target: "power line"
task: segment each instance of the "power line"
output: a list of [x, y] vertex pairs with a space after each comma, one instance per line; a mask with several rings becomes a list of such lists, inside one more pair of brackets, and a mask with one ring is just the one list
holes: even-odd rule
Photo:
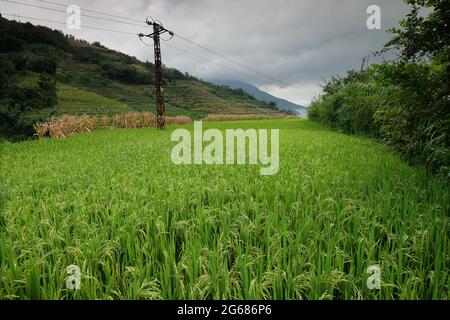
[[[250, 74], [245, 74], [238, 70], [224, 65], [211, 60], [211, 59], [205, 57], [194, 53], [169, 43], [162, 43], [165, 45], [171, 47], [188, 54], [203, 60], [221, 67], [225, 69], [231, 69], [243, 75], [247, 76]], [[63, 25], [67, 23], [58, 21], [46, 19], [29, 17], [27, 16], [22, 16], [14, 14], [4, 13], [2, 15], [11, 17], [16, 18], [20, 18], [40, 21], [58, 24]], [[97, 27], [89, 26], [83, 26], [83, 28], [98, 30], [118, 33], [136, 36], [136, 33], [127, 32], [123, 31]], [[142, 38], [139, 38], [142, 43], [147, 46], [152, 47], [154, 45], [150, 45], [144, 42]]]
[[[156, 38], [159, 39], [160, 34], [167, 32], [172, 35], [174, 34], [163, 27], [162, 27], [157, 23], [151, 23], [147, 21], [147, 24], [154, 26], [154, 32], [146, 36], [154, 38], [157, 42], [157, 46], [155, 43], [155, 72], [156, 74], [155, 79], [160, 79], [156, 83], [156, 91], [159, 95], [157, 93], [157, 110], [158, 128], [164, 128], [165, 119], [164, 100], [163, 91], [160, 84], [162, 75], [162, 65], [160, 56], [159, 41], [155, 39], [155, 34], [158, 35]], [[180, 50], [186, 53], [224, 68], [229, 68], [231, 67], [222, 65], [202, 56], [168, 43], [163, 43], [168, 46]], [[25, 19], [41, 21], [53, 23], [62, 25], [66, 25], [66, 23], [58, 21], [46, 19], [36, 18], [7, 13], [3, 13], [2, 15], [16, 18], [16, 17]], [[83, 28], [90, 29], [99, 30], [118, 33], [136, 36], [135, 33], [91, 26], [83, 26]], [[142, 34], [138, 34], [139, 38], [144, 45], [149, 46], [141, 38], [146, 35]], [[243, 74], [243, 73], [233, 68], [230, 68], [237, 72]], [[155, 28], [155, 25], [159, 27]]]
[[175, 34], [177, 37], [198, 47], [224, 59], [241, 67], [265, 77], [266, 78], [284, 85], [287, 86], [289, 85], [283, 81], [277, 79], [272, 77], [252, 68], [245, 65], [227, 57], [219, 53], [205, 47], [193, 41], [188, 39], [185, 37], [178, 34]]
[[241, 74], [242, 75], [246, 76], [250, 76], [250, 74], [247, 74], [239, 70], [232, 68], [233, 67], [223, 65], [203, 56], [197, 54], [184, 49], [179, 47], [172, 44], [167, 43], [163, 43], [163, 44], [176, 49], [183, 52], [203, 60], [221, 67], [225, 69], [231, 69], [236, 72]]
[[[242, 75], [249, 76], [249, 75], [231, 67], [223, 65], [205, 57], [191, 52], [182, 48], [167, 43], [163, 43], [168, 46], [176, 49], [203, 60], [221, 67], [225, 69], [231, 69], [236, 72]], [[3, 14], [9, 16], [18, 17], [27, 19], [48, 22], [62, 25], [66, 25], [66, 23], [52, 20], [37, 18], [22, 16], [10, 14]], [[97, 27], [89, 26], [84, 26], [83, 24], [83, 28], [113, 32], [132, 35], [137, 35], [134, 33], [128, 32]], [[14, 1], [4, 0], [0, 0], [5, 2], [18, 3]], [[141, 38], [139, 38], [144, 45], [151, 46], [144, 42]], [[38, 1], [48, 2], [50, 1], [39, 0]], [[58, 11], [66, 13], [65, 11]]]
[[[298, 90], [302, 90], [286, 83], [286, 82], [268, 75], [253, 68], [228, 57], [216, 51], [210, 49], [177, 33], [176, 32], [175, 36], [210, 53], [215, 55], [251, 72], [270, 80], [280, 84], [283, 86], [287, 86]], [[126, 20], [139, 22], [139, 20], [122, 16], [109, 14], [104, 12], [82, 8], [79, 8], [85, 11]], [[82, 16], [97, 19], [108, 21], [136, 26], [142, 26], [139, 24], [131, 23], [117, 20], [99, 17], [82, 14]], [[66, 11], [59, 10], [51, 8], [31, 5], [10, 0], [0, 0], [7, 2], [33, 7], [60, 12], [66, 13]], [[52, 4], [60, 6], [67, 6], [66, 4], [45, 0], [36, 0], [42, 2]]]
[[[99, 11], [88, 9], [81, 7], [79, 8], [83, 11], [90, 12], [101, 15], [113, 17], [136, 22], [141, 23], [142, 23], [142, 20], [135, 19], [121, 16], [107, 13]], [[55, 5], [65, 7], [69, 6], [68, 5], [63, 3], [50, 1], [44, 0], [35, 0], [38, 1]]]
[[[2, 13], [2, 15], [6, 16], [24, 18], [22, 19], [27, 19], [40, 21], [58, 24], [62, 25], [66, 25], [66, 23], [64, 22], [57, 21], [46, 19], [36, 18], [32, 17], [22, 16], [14, 14]], [[84, 26], [83, 24], [83, 28], [90, 29], [105, 31], [118, 33], [132, 35], [136, 36], [136, 33], [122, 31], [118, 30], [114, 30], [105, 28], [89, 26]]]
[[[47, 10], [63, 13], [67, 14], [67, 12], [63, 10], [56, 9], [47, 7], [34, 5], [15, 1], [9, 0], [0, 0], [1, 1], [16, 4], [25, 6], [30, 7]], [[83, 14], [79, 14], [82, 16], [90, 18], [102, 20], [112, 22], [130, 25], [142, 27], [142, 24], [131, 23], [117, 20], [113, 19], [100, 17], [89, 15]]]

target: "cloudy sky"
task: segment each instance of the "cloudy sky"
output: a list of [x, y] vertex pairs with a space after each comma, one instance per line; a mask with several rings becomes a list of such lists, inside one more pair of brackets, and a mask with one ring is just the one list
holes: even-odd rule
[[[396, 25], [409, 10], [401, 0], [172, 0], [47, 0], [10, 0], [16, 2], [60, 10], [54, 11], [36, 8], [0, 0], [0, 13], [5, 14], [15, 14], [17, 20], [50, 26], [90, 41], [99, 41], [106, 46], [137, 57], [142, 60], [153, 60], [152, 48], [142, 44], [136, 36], [105, 31], [88, 29], [87, 27], [105, 28], [135, 33], [150, 31], [144, 22], [147, 15], [162, 21], [165, 27], [184, 37], [268, 76], [255, 73], [234, 64], [177, 37], [162, 45], [163, 63], [204, 79], [231, 79], [249, 82], [272, 94], [306, 106], [321, 90], [322, 79], [360, 66], [363, 56], [380, 49], [390, 36], [386, 30]], [[23, 17], [46, 19], [65, 23], [67, 18], [66, 7], [56, 4], [78, 5], [84, 15], [97, 15], [82, 9], [94, 10], [143, 21], [141, 28], [138, 22], [127, 21], [138, 25], [131, 25], [81, 16], [81, 30], [68, 30], [66, 25], [28, 19]], [[381, 10], [381, 30], [369, 30], [365, 24], [369, 16], [366, 12], [369, 5], [378, 5]], [[105, 17], [114, 20], [120, 19]]]

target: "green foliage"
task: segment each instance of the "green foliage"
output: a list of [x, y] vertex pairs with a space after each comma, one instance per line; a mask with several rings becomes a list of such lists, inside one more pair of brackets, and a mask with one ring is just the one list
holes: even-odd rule
[[4, 99], [0, 101], [0, 135], [11, 135], [15, 132], [17, 128], [16, 129], [17, 120], [20, 114], [21, 110], [20, 106], [18, 104], [14, 104], [11, 100]]
[[[0, 80], [2, 84], [0, 88], [0, 100], [7, 99], [8, 103], [2, 106], [3, 112], [11, 116], [1, 124], [12, 126], [7, 130], [1, 130], [10, 134], [28, 131], [28, 121], [40, 119], [49, 113], [61, 115], [65, 113], [72, 114], [81, 114], [86, 113], [91, 115], [114, 114], [126, 111], [151, 111], [155, 109], [154, 74], [154, 65], [149, 62], [142, 62], [135, 58], [107, 48], [97, 42], [91, 44], [83, 40], [77, 40], [72, 36], [65, 36], [61, 33], [48, 28], [19, 23], [0, 18], [0, 43], [5, 38], [5, 44], [14, 46], [6, 48], [7, 52], [0, 54]], [[279, 113], [276, 109], [244, 93], [219, 89], [214, 93], [211, 84], [199, 80], [178, 70], [163, 66], [163, 83], [165, 91], [166, 111], [169, 116], [184, 115], [192, 117], [202, 117], [216, 113], [249, 114]], [[16, 41], [8, 42], [11, 36], [23, 45], [15, 46]], [[60, 91], [55, 91], [54, 79], [57, 79]], [[19, 123], [27, 124], [23, 131], [18, 127]], [[53, 79], [39, 75], [49, 74]]]
[[87, 63], [97, 63], [101, 60], [101, 55], [98, 51], [91, 48], [77, 47], [72, 47], [71, 51], [75, 59], [76, 60], [80, 62]]
[[[448, 93], [450, 92], [450, 76], [448, 61], [443, 58], [447, 55], [449, 33], [442, 33], [448, 26], [448, 20], [443, 19], [448, 15], [450, 2], [446, 1], [420, 1], [412, 0], [407, 2], [414, 5], [412, 11], [401, 24], [402, 29], [392, 30], [398, 35], [386, 46], [401, 49], [403, 59], [393, 62], [385, 62], [360, 71], [351, 71], [344, 78], [334, 77], [325, 84], [322, 96], [312, 103], [308, 113], [310, 118], [348, 133], [365, 134], [381, 139], [400, 153], [412, 163], [424, 164], [433, 172], [450, 179], [450, 102]], [[433, 10], [427, 18], [419, 16], [420, 6], [431, 6]], [[425, 56], [429, 58], [421, 62], [414, 62], [416, 58]]]
[[[46, 73], [39, 73], [37, 85], [19, 85], [15, 80], [17, 73], [23, 71], [25, 59], [20, 55], [13, 55], [13, 59], [10, 54], [9, 56], [0, 56], [0, 81], [2, 85], [0, 89], [0, 136], [4, 136], [14, 138], [21, 138], [32, 135], [34, 131], [33, 129], [34, 119], [25, 117], [25, 112], [31, 110], [37, 110], [42, 109], [56, 105], [57, 101], [57, 97], [55, 80], [53, 76]], [[52, 71], [47, 68], [46, 71]]]
[[128, 84], [150, 84], [154, 83], [153, 75], [148, 71], [144, 70], [140, 70], [136, 67], [112, 62], [101, 62], [100, 65], [104, 71], [110, 78], [115, 79]]
[[22, 49], [24, 43], [25, 42], [21, 40], [9, 35], [5, 34], [5, 36], [0, 37], [0, 53], [18, 51]]
[[[6, 196], [6, 195], [3, 187], [0, 183], [0, 233], [6, 226], [5, 210]], [[1, 144], [3, 143], [5, 143], [0, 140], [0, 151], [2, 147]]]
[[44, 58], [32, 60], [28, 62], [27, 69], [34, 72], [41, 73], [55, 74], [56, 72], [56, 67], [57, 65], [54, 57], [50, 57], [48, 58]]
[[33, 125], [35, 123], [34, 120], [28, 119], [23, 116], [23, 106], [17, 103], [10, 99], [4, 99], [0, 101], [0, 136], [8, 137], [14, 140], [17, 139], [21, 139], [32, 136], [34, 132]]
[[444, 83], [445, 73], [429, 64], [400, 63], [391, 65], [387, 64], [376, 66], [376, 73], [382, 84], [391, 88], [391, 93], [385, 103], [380, 105], [375, 117], [375, 122], [379, 126], [381, 137], [400, 151], [409, 159], [415, 162], [426, 163], [432, 171], [441, 173], [450, 177], [450, 134], [449, 130], [450, 112], [450, 106]]
[[309, 111], [310, 118], [348, 133], [368, 135], [381, 139], [401, 153], [406, 159], [414, 163], [425, 163], [431, 171], [445, 176], [449, 174], [450, 156], [450, 134], [448, 125], [450, 117], [450, 106], [442, 84], [445, 73], [429, 64], [401, 63], [385, 63], [373, 66], [362, 73], [363, 76], [360, 81], [349, 82], [345, 85], [332, 81], [327, 84], [329, 92], [334, 93], [325, 94], [311, 104]]
[[39, 78], [38, 86], [39, 90], [39, 94], [41, 101], [41, 108], [53, 106], [57, 104], [57, 99], [56, 82], [54, 78], [49, 75], [45, 74], [41, 74]]
[[19, 53], [15, 53], [15, 54], [10, 55], [10, 59], [14, 65], [16, 70], [18, 71], [22, 71], [27, 69], [28, 65], [28, 59], [23, 55]]
[[[183, 73], [176, 69], [168, 68], [163, 70], [163, 77], [168, 80], [168, 81], [173, 82], [176, 80], [185, 80], [190, 79], [183, 74]], [[150, 63], [147, 62], [145, 65], [147, 69], [153, 71], [154, 69], [154, 65]]]
[[15, 68], [14, 63], [10, 61], [10, 59], [6, 56], [1, 56], [0, 54], [0, 84], [1, 82], [0, 91], [0, 97], [5, 97], [7, 94], [11, 89], [11, 80], [10, 82], [11, 77], [15, 72]]
[[17, 42], [14, 46], [14, 51], [21, 49], [23, 43], [32, 44], [37, 43], [49, 45], [60, 49], [67, 50], [70, 46], [67, 38], [61, 31], [53, 30], [49, 28], [41, 26], [35, 26], [30, 23], [22, 23], [14, 21], [10, 21], [4, 18], [0, 17], [0, 30], [1, 38], [0, 43], [9, 46], [7, 39], [13, 40], [13, 42]]
[[[405, 59], [412, 60], [422, 57], [426, 57], [433, 58], [438, 57], [447, 63], [450, 63], [450, 2], [447, 0], [405, 0], [406, 3], [412, 6], [411, 12], [404, 19], [400, 21], [400, 28], [394, 28], [389, 30], [395, 34], [394, 38], [386, 44], [386, 48], [396, 48], [401, 50], [402, 55]], [[427, 16], [420, 15], [425, 10], [432, 10]]]

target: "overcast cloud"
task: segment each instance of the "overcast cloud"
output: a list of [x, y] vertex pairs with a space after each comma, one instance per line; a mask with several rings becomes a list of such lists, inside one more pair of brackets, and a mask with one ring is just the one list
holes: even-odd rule
[[[168, 43], [209, 59], [228, 68], [204, 60], [163, 44], [163, 63], [204, 79], [212, 78], [240, 80], [254, 84], [270, 93], [301, 104], [308, 104], [313, 97], [320, 93], [321, 79], [359, 67], [363, 56], [380, 49], [390, 36], [385, 30], [397, 25], [399, 21], [409, 10], [400, 0], [288, 0], [281, 1], [257, 0], [128, 0], [48, 0], [55, 2], [78, 5], [82, 8], [96, 10], [137, 19], [144, 21], [147, 15], [163, 22], [165, 27], [200, 44], [285, 83], [290, 85], [285, 87], [280, 83], [245, 70], [176, 37]], [[142, 60], [153, 60], [152, 48], [146, 47], [135, 36], [88, 29], [68, 30], [64, 25], [28, 20], [33, 23], [50, 26], [90, 41], [99, 41], [106, 46], [137, 57]], [[65, 22], [68, 14], [29, 7], [0, 1], [1, 13], [12, 13], [18, 15]], [[93, 26], [138, 33], [150, 31], [144, 23], [140, 27], [82, 17], [82, 26]], [[382, 30], [369, 30], [366, 26], [367, 15], [366, 10], [370, 4], [380, 5]], [[65, 10], [61, 7], [37, 0], [13, 0], [19, 2]], [[29, 19], [19, 18], [23, 22]]]

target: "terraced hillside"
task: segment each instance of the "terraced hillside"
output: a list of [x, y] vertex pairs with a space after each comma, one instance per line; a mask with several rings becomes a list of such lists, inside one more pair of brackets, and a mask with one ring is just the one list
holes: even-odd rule
[[[25, 121], [31, 124], [49, 117], [64, 114], [113, 114], [131, 111], [155, 111], [154, 68], [153, 63], [140, 61], [134, 57], [106, 48], [97, 42], [91, 43], [65, 35], [61, 32], [42, 27], [10, 21], [0, 17], [0, 54], [2, 79], [5, 89], [0, 91], [0, 109], [9, 116], [20, 114], [15, 122], [20, 124]], [[245, 93], [222, 86], [215, 85], [201, 80], [175, 69], [164, 67], [163, 73], [166, 107], [169, 116], [184, 115], [194, 118], [202, 118], [209, 114], [281, 114], [278, 109]], [[18, 112], [9, 112], [16, 107]]]
[[[90, 114], [123, 112], [123, 107], [131, 110], [142, 111], [148, 111], [155, 109], [154, 90], [152, 83], [143, 84], [133, 83], [127, 83], [113, 79], [103, 72], [102, 66], [94, 61], [77, 61], [77, 56], [65, 54], [58, 65], [57, 71], [59, 103], [57, 113], [72, 113], [81, 112]], [[246, 94], [241, 94], [236, 90], [232, 90], [224, 86], [219, 86], [182, 74], [177, 70], [165, 68], [165, 74], [171, 81], [165, 81], [165, 98], [168, 115], [187, 115], [195, 117], [201, 117], [213, 113], [251, 114], [264, 113], [278, 113], [278, 110], [272, 108], [266, 103], [257, 100]], [[82, 49], [84, 55], [99, 56], [106, 55], [116, 63], [120, 63], [122, 55], [99, 46], [90, 45], [77, 41], [71, 41], [72, 45]], [[134, 62], [130, 66], [145, 73], [150, 71], [149, 78], [152, 79], [153, 65], [149, 63]], [[113, 100], [110, 105], [106, 105], [97, 97], [89, 94], [84, 97], [84, 92], [94, 93], [102, 97], [106, 97]], [[134, 60], [131, 56], [124, 58]], [[78, 100], [79, 93], [83, 96]], [[90, 100], [91, 103], [82, 103]], [[176, 74], [175, 80], [172, 73]]]

